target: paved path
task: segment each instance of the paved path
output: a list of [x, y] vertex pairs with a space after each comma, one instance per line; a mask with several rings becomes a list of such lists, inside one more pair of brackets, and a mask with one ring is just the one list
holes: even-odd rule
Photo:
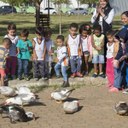
[[[115, 93], [109, 93], [107, 89], [104, 85], [97, 85], [93, 86], [91, 85], [87, 85], [89, 86], [84, 86], [76, 89], [72, 94], [71, 97], [74, 98], [79, 99], [80, 104], [82, 109], [78, 112], [74, 114], [70, 115], [65, 114], [62, 108], [62, 104], [58, 104], [54, 101], [50, 99], [50, 94], [53, 90], [53, 88], [48, 88], [44, 90], [39, 93], [40, 101], [44, 102], [47, 106], [35, 106], [25, 107], [25, 110], [34, 112], [39, 118], [36, 121], [32, 121], [25, 123], [10, 124], [9, 119], [2, 119], [0, 116], [0, 128], [127, 128], [128, 126], [128, 117], [125, 117], [119, 116], [113, 111], [113, 107], [115, 103], [121, 100], [127, 101], [128, 99], [128, 95], [124, 94], [121, 93], [123, 92]], [[4, 100], [1, 95], [0, 102]]]

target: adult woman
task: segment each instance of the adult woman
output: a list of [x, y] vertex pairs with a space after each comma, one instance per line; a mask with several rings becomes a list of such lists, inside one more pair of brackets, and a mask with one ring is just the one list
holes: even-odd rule
[[100, 25], [102, 29], [102, 33], [104, 33], [104, 34], [108, 31], [112, 29], [112, 25], [111, 24], [113, 20], [114, 16], [114, 9], [112, 9], [109, 3], [109, 0], [99, 0], [99, 3], [97, 7], [94, 12], [93, 17], [92, 15], [91, 22], [92, 22], [94, 26], [99, 25]]

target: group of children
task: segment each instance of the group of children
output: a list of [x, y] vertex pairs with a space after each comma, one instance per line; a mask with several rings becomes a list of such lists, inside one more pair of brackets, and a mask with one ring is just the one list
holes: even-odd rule
[[[69, 78], [67, 71], [70, 66], [71, 70], [71, 77], [73, 78], [78, 77], [82, 77], [89, 74], [89, 63], [88, 65], [89, 58], [92, 58], [92, 62], [94, 65], [94, 74], [91, 76], [95, 78], [99, 76], [103, 78], [107, 77], [108, 81], [108, 86], [111, 92], [117, 92], [123, 88], [127, 88], [128, 82], [128, 67], [127, 63], [128, 51], [128, 45], [127, 41], [128, 37], [127, 31], [128, 27], [128, 12], [124, 12], [121, 17], [124, 24], [123, 28], [118, 32], [112, 30], [106, 33], [106, 35], [102, 34], [101, 26], [95, 26], [91, 31], [91, 26], [87, 24], [82, 24], [79, 29], [77, 23], [71, 23], [69, 27], [69, 34], [65, 40], [64, 35], [58, 35], [56, 39], [56, 43], [57, 47], [56, 50], [53, 42], [51, 38], [52, 32], [50, 28], [45, 31], [43, 31], [41, 27], [37, 27], [35, 31], [35, 38], [32, 39], [32, 43], [28, 38], [30, 32], [26, 29], [23, 29], [20, 34], [20, 37], [17, 36], [16, 31], [16, 24], [9, 24], [7, 30], [7, 35], [4, 37], [2, 46], [0, 46], [0, 64], [1, 84], [4, 85], [4, 79], [9, 77], [10, 75], [12, 79], [16, 79], [16, 73], [20, 81], [22, 78], [22, 71], [24, 74], [24, 79], [29, 81], [29, 72], [28, 67], [30, 59], [32, 58], [33, 64], [33, 78], [37, 81], [41, 78], [46, 81], [51, 75], [51, 67], [53, 60], [53, 56], [56, 51], [57, 54], [56, 59], [57, 61], [54, 67], [54, 70], [58, 79], [62, 74], [64, 81], [62, 87], [69, 87], [68, 76]], [[103, 70], [104, 64], [106, 64], [106, 76]], [[107, 49], [104, 49], [106, 45]]]

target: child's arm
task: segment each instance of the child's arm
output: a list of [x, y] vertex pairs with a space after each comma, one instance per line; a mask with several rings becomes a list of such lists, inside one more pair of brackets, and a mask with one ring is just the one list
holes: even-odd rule
[[70, 56], [70, 48], [68, 44], [68, 36], [65, 41], [65, 46], [66, 44], [68, 56]]
[[35, 60], [39, 59], [38, 58], [36, 54], [35, 47], [35, 42], [36, 41], [32, 40], [33, 50], [33, 59]]
[[94, 37], [92, 35], [92, 47], [97, 50], [98, 50], [96, 45], [95, 44]]
[[103, 39], [100, 46], [101, 49], [104, 48], [104, 37]]
[[42, 58], [44, 61], [46, 54], [47, 51], [46, 46], [46, 42], [44, 42], [44, 48]]

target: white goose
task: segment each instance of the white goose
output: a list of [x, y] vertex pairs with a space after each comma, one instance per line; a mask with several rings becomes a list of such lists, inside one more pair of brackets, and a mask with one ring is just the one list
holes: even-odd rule
[[67, 101], [63, 104], [63, 108], [65, 112], [66, 113], [68, 114], [72, 114], [78, 111], [79, 109], [79, 102], [76, 100], [72, 101], [69, 101], [71, 102]]
[[51, 98], [55, 99], [57, 101], [63, 101], [67, 99], [72, 92], [72, 91], [76, 89], [69, 89], [63, 88], [63, 89], [55, 91], [51, 93]]
[[26, 105], [36, 102], [37, 102], [37, 99], [35, 95], [33, 95], [35, 94], [31, 92], [29, 88], [22, 86], [24, 87], [19, 87], [17, 93], [18, 95], [16, 97], [10, 98], [5, 101], [5, 104], [12, 104], [23, 105], [21, 106]]
[[10, 97], [12, 97], [16, 95], [16, 91], [12, 88], [8, 86], [1, 86], [0, 89], [0, 93], [5, 96]]

